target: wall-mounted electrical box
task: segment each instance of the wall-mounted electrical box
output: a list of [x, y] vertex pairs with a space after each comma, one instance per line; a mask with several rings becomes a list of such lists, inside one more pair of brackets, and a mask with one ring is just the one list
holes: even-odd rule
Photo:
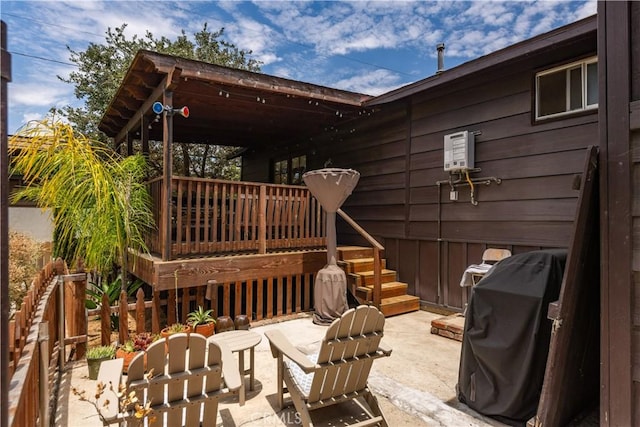
[[474, 134], [468, 131], [463, 131], [452, 134], [444, 135], [444, 171], [463, 171], [474, 168]]

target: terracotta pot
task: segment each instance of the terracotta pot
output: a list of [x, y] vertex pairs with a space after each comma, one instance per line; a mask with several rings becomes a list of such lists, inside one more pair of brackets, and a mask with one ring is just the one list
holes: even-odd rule
[[246, 315], [241, 314], [236, 316], [234, 322], [236, 331], [237, 330], [248, 330], [250, 327], [250, 320], [248, 316]]
[[[169, 351], [168, 342], [168, 337], [178, 332], [170, 332], [168, 327], [163, 328], [160, 333], [162, 338], [165, 340], [165, 351], [167, 352]], [[189, 334], [192, 330], [191, 326], [189, 325], [183, 325], [183, 329], [181, 332]]]
[[[161, 337], [166, 339], [168, 336], [173, 334], [177, 332], [171, 332], [169, 331], [169, 327], [165, 327], [165, 328], [161, 330], [160, 335], [161, 333]], [[191, 332], [191, 326], [189, 325], [183, 325], [183, 330], [180, 332], [189, 333]]]
[[226, 316], [221, 316], [217, 318], [216, 327], [216, 333], [217, 333], [234, 330], [235, 329], [235, 325], [233, 319], [230, 318], [232, 317]]
[[216, 324], [212, 321], [211, 323], [195, 325], [195, 327], [193, 327], [193, 332], [196, 333], [200, 334], [206, 337], [208, 337], [214, 334], [215, 332], [215, 328]]
[[[128, 367], [133, 358], [141, 351], [133, 352], [129, 352], [124, 350], [120, 348], [119, 347], [116, 351], [116, 358], [122, 358], [124, 363], [123, 364], [123, 371], [125, 374], [128, 370]], [[146, 359], [145, 361], [145, 367], [146, 365]]]

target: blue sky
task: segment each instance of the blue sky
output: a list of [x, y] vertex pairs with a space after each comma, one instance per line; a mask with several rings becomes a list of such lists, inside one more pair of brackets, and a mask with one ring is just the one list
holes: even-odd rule
[[224, 26], [226, 39], [242, 49], [253, 51], [252, 58], [261, 61], [263, 73], [336, 88], [377, 95], [433, 75], [437, 69], [436, 44], [445, 43], [445, 69], [452, 67], [596, 13], [596, 0], [572, 1], [567, 0], [519, 1], [345, 1], [182, 1], [10, 1], [2, 0], [0, 14], [8, 29], [7, 44], [12, 57], [12, 81], [8, 88], [9, 135], [28, 121], [42, 118], [52, 106], [81, 105], [74, 95], [72, 86], [61, 82], [56, 76], [66, 76], [76, 68], [69, 60], [67, 45], [75, 50], [84, 51], [89, 43], [104, 43], [106, 30], [127, 23], [127, 35], [143, 35], [147, 30], [157, 37], [164, 36], [174, 39], [183, 28], [190, 37], [207, 22], [212, 32]]

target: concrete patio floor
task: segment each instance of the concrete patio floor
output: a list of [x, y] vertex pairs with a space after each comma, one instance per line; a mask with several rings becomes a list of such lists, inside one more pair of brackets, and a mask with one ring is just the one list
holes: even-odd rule
[[[386, 318], [383, 341], [393, 348], [392, 356], [374, 361], [368, 384], [376, 396], [390, 426], [464, 426], [475, 427], [504, 425], [494, 420], [480, 415], [458, 401], [455, 395], [461, 342], [430, 333], [432, 320], [443, 315], [421, 311]], [[276, 361], [272, 357], [267, 339], [263, 335], [265, 331], [275, 328], [281, 328], [295, 345], [309, 345], [322, 339], [327, 327], [313, 324], [310, 314], [302, 314], [285, 321], [254, 323], [251, 330], [262, 335], [263, 339], [255, 350], [255, 389], [249, 392], [247, 383], [246, 405], [239, 407], [237, 395], [220, 402], [217, 426], [231, 427], [242, 426], [288, 426], [299, 425], [293, 405], [280, 411], [276, 410]], [[96, 382], [89, 379], [85, 360], [68, 364], [61, 384], [58, 401], [58, 411], [55, 422], [56, 426], [86, 426], [101, 425], [94, 406], [80, 400], [70, 391], [72, 386], [86, 391], [90, 395], [94, 392]], [[356, 404], [341, 404], [312, 413], [313, 422], [319, 426], [339, 426], [361, 419], [362, 411]]]

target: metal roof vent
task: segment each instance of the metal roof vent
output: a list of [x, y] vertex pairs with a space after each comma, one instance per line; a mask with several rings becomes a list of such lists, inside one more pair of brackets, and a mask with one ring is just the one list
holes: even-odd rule
[[437, 48], [437, 69], [436, 74], [441, 74], [444, 70], [444, 56], [445, 44], [443, 43], [439, 43], [436, 48]]

